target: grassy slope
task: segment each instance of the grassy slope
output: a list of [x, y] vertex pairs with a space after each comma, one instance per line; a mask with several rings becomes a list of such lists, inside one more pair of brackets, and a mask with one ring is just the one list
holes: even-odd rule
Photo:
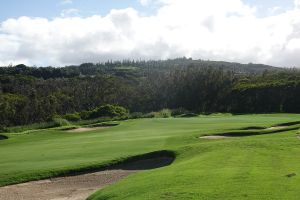
[[[300, 143], [295, 137], [295, 131], [273, 134], [213, 141], [209, 141], [196, 138], [196, 136], [250, 126], [267, 126], [278, 123], [299, 120], [300, 115], [243, 115], [241, 116], [222, 116], [179, 119], [151, 119], [135, 120], [124, 122], [119, 126], [103, 130], [84, 133], [67, 133], [59, 131], [50, 130], [23, 135], [14, 135], [7, 140], [0, 141], [0, 184], [2, 185], [50, 176], [61, 170], [77, 169], [82, 167], [102, 164], [121, 157], [125, 157], [163, 149], [175, 150], [179, 155], [175, 163], [171, 166], [164, 168], [141, 173], [131, 176], [117, 184], [100, 191], [94, 195], [92, 199], [296, 199], [300, 192], [297, 188], [300, 183], [300, 172], [299, 168], [300, 162], [296, 157], [300, 152]], [[299, 175], [291, 178], [284, 176], [290, 173], [295, 173]]]

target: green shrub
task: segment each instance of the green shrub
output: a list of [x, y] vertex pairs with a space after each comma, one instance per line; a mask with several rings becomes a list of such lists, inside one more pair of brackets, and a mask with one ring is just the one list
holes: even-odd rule
[[143, 118], [168, 118], [172, 116], [171, 113], [172, 115], [172, 111], [169, 109], [163, 109], [157, 112], [151, 112], [144, 115], [143, 114]]
[[193, 117], [197, 117], [200, 115], [193, 113], [186, 113], [188, 114], [183, 114], [179, 116], [181, 117], [185, 117], [186, 118]]
[[68, 120], [58, 117], [55, 117], [52, 119], [53, 121], [56, 125], [57, 126], [69, 126], [70, 124]]
[[107, 117], [127, 117], [129, 113], [128, 110], [123, 107], [119, 106], [111, 105], [107, 104], [107, 105], [100, 106], [100, 107], [95, 109], [92, 111], [91, 112], [89, 118]]
[[145, 118], [145, 115], [143, 113], [139, 112], [135, 112], [130, 114], [130, 118], [133, 119]]
[[0, 133], [7, 132], [7, 130], [5, 126], [4, 125], [0, 125]]
[[155, 112], [151, 112], [149, 113], [148, 113], [144, 115], [143, 114], [143, 118], [155, 118], [156, 117], [156, 113]]
[[79, 113], [71, 113], [73, 114], [68, 114], [64, 115], [64, 118], [68, 120], [69, 121], [77, 121], [81, 120], [81, 117]]
[[90, 119], [90, 118], [92, 111], [82, 111], [80, 114], [81, 119], [88, 120], [86, 119]]
[[171, 115], [172, 111], [169, 109], [162, 109], [162, 110], [157, 113], [159, 113], [159, 117], [163, 118], [167, 118], [171, 117]]
[[171, 115], [174, 116], [178, 116], [182, 115], [187, 114], [190, 112], [184, 108], [178, 108], [176, 109], [172, 109], [172, 111]]

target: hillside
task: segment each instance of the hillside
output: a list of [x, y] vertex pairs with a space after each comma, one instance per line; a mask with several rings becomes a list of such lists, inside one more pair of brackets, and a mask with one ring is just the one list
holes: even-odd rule
[[300, 112], [300, 99], [298, 95], [299, 91], [300, 72], [296, 69], [286, 69], [258, 64], [245, 64], [211, 61], [196, 60], [182, 58], [173, 60], [159, 61], [134, 61], [112, 62], [94, 64], [86, 63], [79, 66], [69, 66], [60, 68], [46, 67], [29, 67], [22, 65], [0, 68], [0, 122], [2, 127], [28, 124], [39, 122], [51, 121], [55, 116], [80, 113], [95, 109], [100, 106], [108, 104], [123, 106], [132, 113], [144, 113], [161, 110], [165, 108], [186, 110], [186, 112], [201, 113], [226, 112], [241, 113]]
[[234, 63], [219, 61], [215, 61], [195, 60], [184, 58], [178, 58], [180, 59], [166, 60], [162, 60], [154, 61], [156, 60], [144, 61], [118, 61], [102, 63], [85, 63], [78, 66], [54, 67], [29, 67], [23, 64], [12, 67], [0, 67], [0, 74], [5, 75], [17, 75], [33, 76], [33, 77], [46, 79], [53, 78], [68, 78], [82, 76], [93, 76], [101, 74], [101, 75], [106, 74], [120, 76], [129, 76], [133, 75], [137, 76], [141, 76], [149, 71], [160, 71], [162, 72], [174, 69], [180, 69], [192, 66], [199, 68], [204, 68], [208, 67], [216, 69], [221, 69], [227, 71], [232, 71], [237, 74], [261, 74], [267, 70], [274, 71], [283, 71], [284, 69], [261, 64], [246, 64]]

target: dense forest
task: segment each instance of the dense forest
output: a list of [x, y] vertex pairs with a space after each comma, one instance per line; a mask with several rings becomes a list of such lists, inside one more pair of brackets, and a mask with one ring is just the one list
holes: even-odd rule
[[271, 66], [255, 64], [244, 64], [212, 61], [196, 60], [181, 58], [172, 60], [158, 61], [128, 61], [97, 63], [86, 63], [79, 66], [53, 67], [30, 67], [23, 65], [0, 67], [0, 125], [5, 126], [21, 125], [50, 120], [53, 116], [87, 112], [108, 104], [121, 106], [127, 109], [132, 113], [139, 112], [144, 113], [160, 110], [164, 108], [175, 109], [183, 109], [196, 113], [230, 112], [235, 113], [264, 113], [279, 112], [300, 113], [300, 71], [296, 69], [290, 69], [276, 68]]

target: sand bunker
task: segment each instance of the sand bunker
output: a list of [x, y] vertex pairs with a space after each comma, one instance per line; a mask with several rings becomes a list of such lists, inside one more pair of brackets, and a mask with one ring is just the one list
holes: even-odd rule
[[225, 136], [217, 135], [213, 135], [211, 136], [204, 136], [199, 138], [201, 139], [205, 139], [214, 140], [221, 139], [230, 138], [230, 136]]
[[267, 130], [276, 130], [280, 129], [289, 128], [286, 126], [273, 126], [275, 127], [271, 127], [264, 129]]
[[146, 159], [140, 160], [117, 166], [110, 170], [102, 171], [80, 175], [65, 177], [56, 178], [39, 181], [34, 181], [26, 183], [8, 186], [0, 188], [0, 199], [3, 200], [84, 200], [96, 191], [104, 187], [112, 184], [126, 177], [131, 174], [135, 173], [142, 170], [152, 169], [161, 167], [169, 165], [173, 162], [174, 158], [173, 157], [163, 156], [164, 157]]
[[0, 199], [3, 200], [83, 200], [93, 193], [97, 190], [116, 182], [121, 179], [135, 172], [136, 171], [120, 170], [111, 170], [83, 175], [60, 178], [49, 179], [47, 180], [37, 181], [0, 188]]
[[85, 127], [67, 130], [66, 132], [72, 132], [76, 133], [75, 132], [79, 133], [82, 132], [86, 132], [91, 131], [104, 129], [111, 128], [111, 126], [104, 126], [100, 127], [93, 127], [91, 128]]

